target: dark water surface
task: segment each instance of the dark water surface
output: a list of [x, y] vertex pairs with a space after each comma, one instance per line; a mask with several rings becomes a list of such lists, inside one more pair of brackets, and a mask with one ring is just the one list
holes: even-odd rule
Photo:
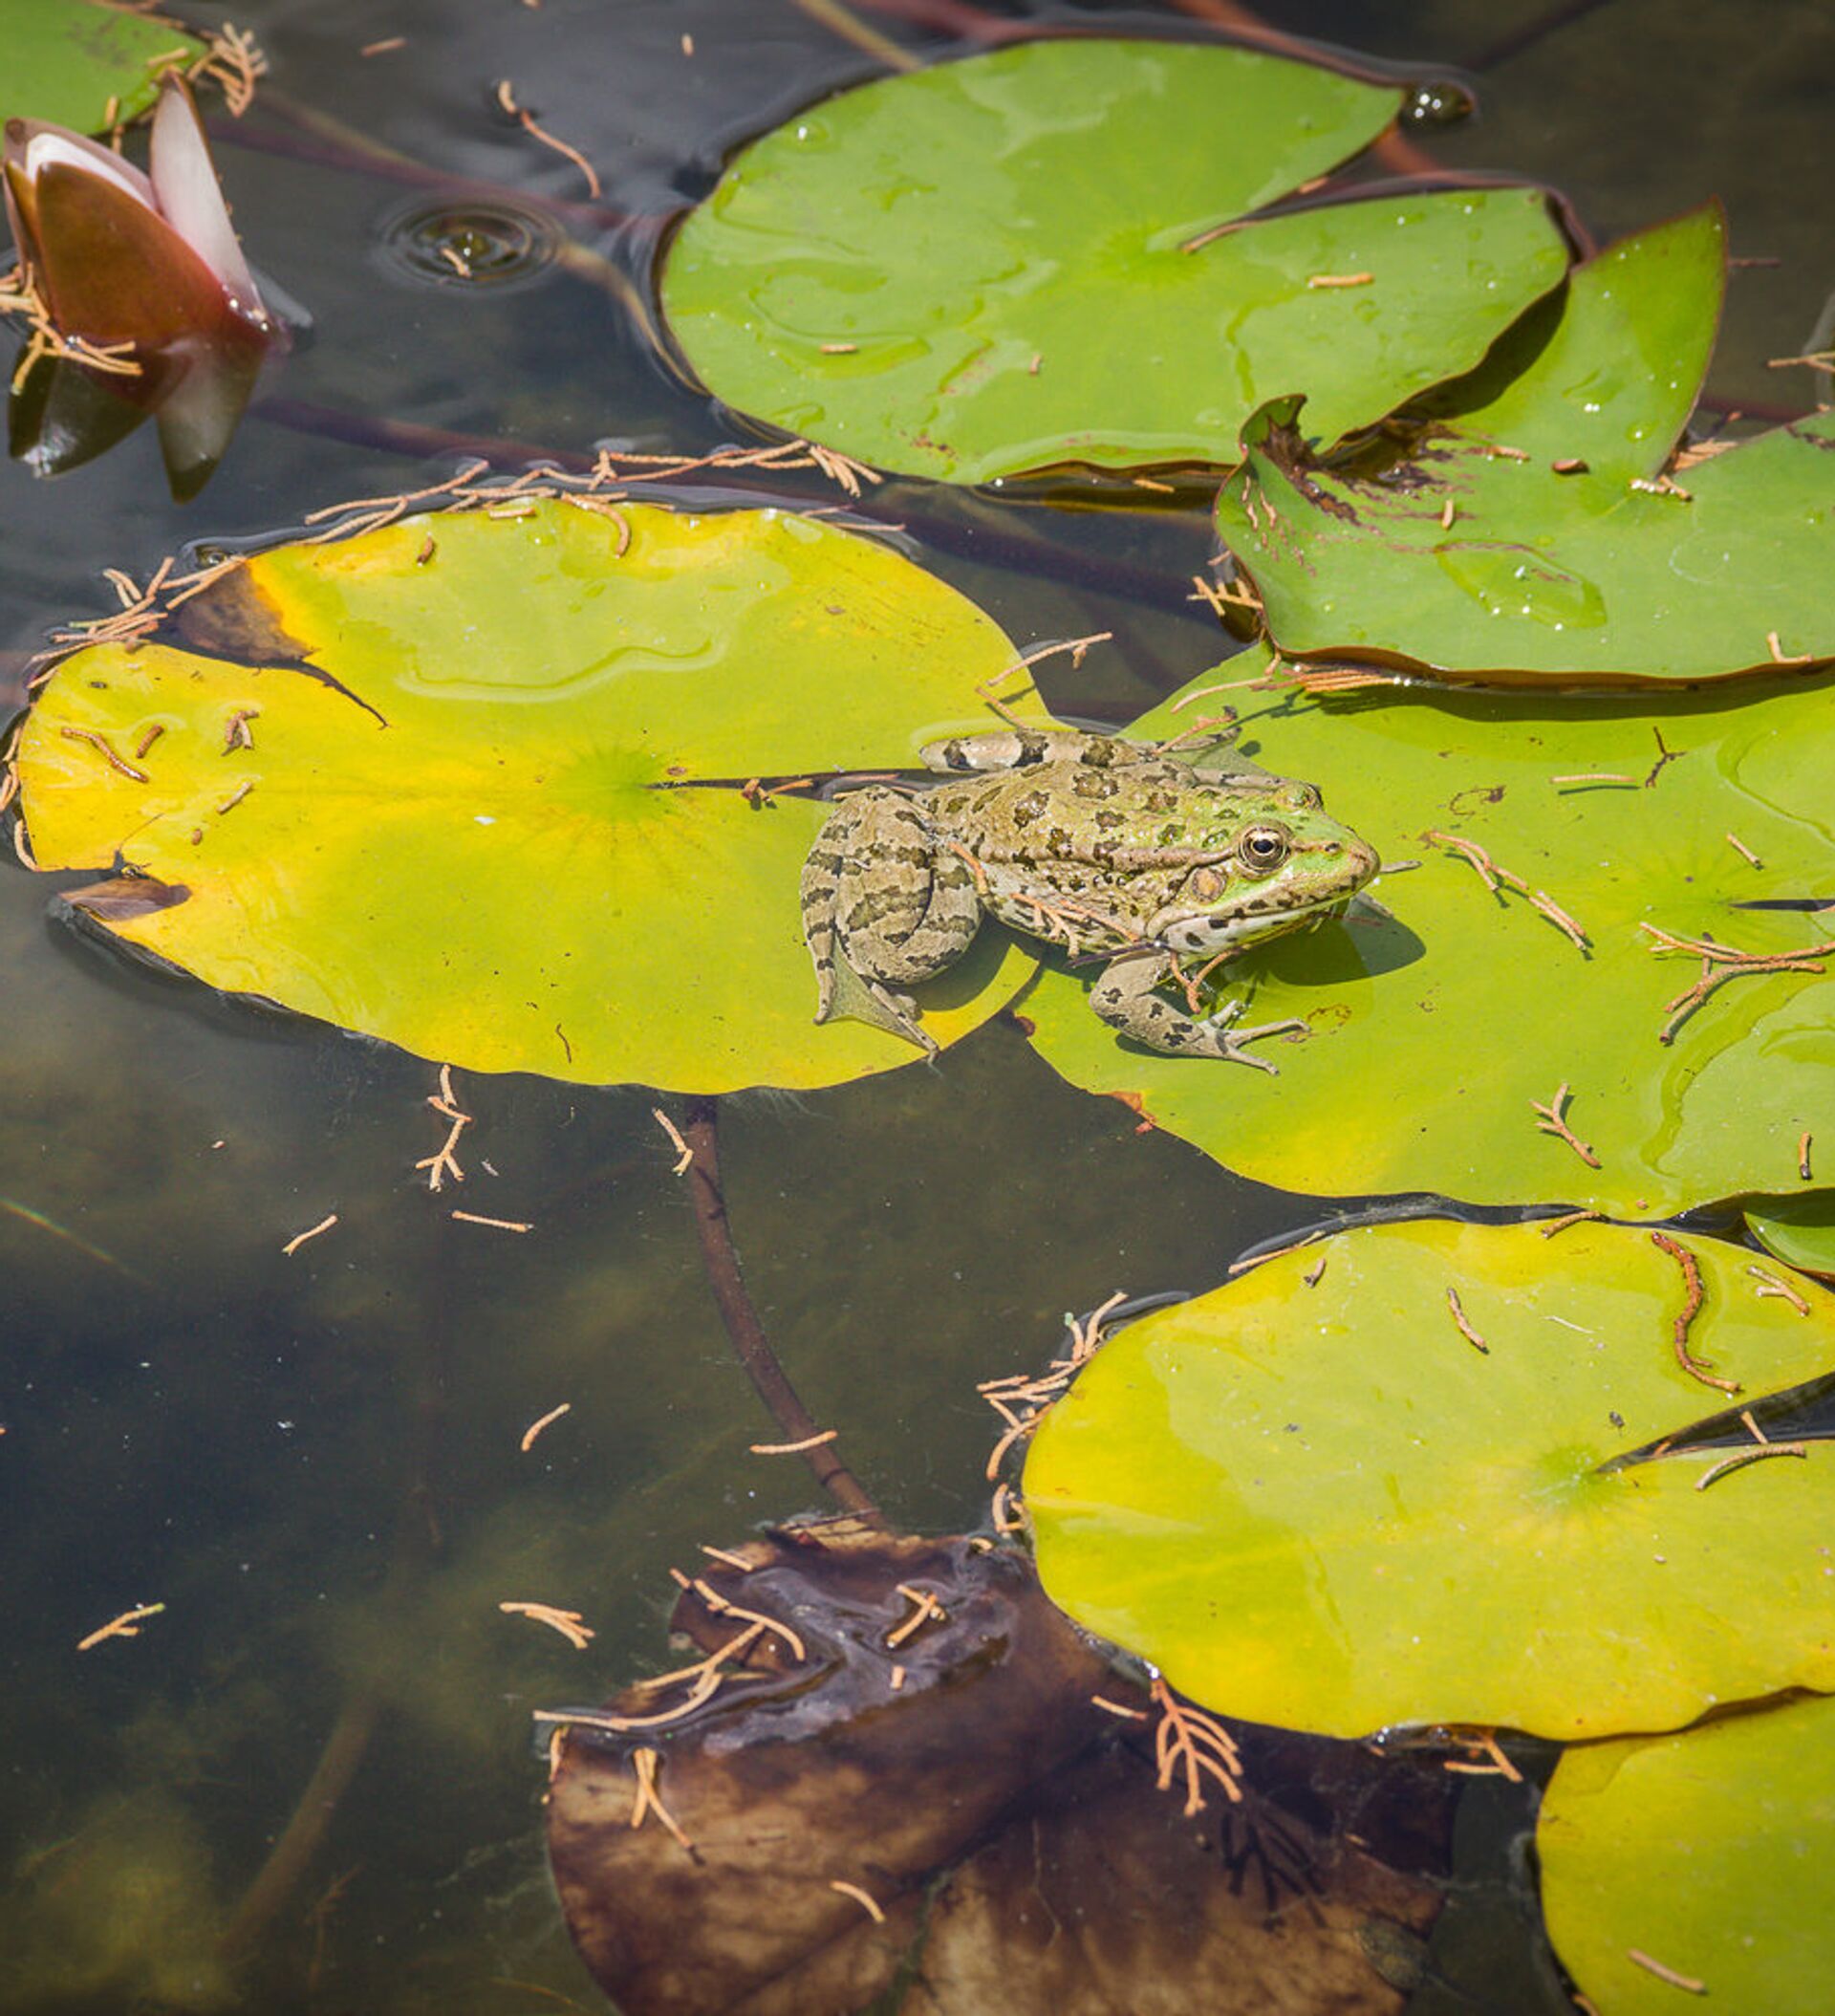
[[[413, 1168], [442, 1138], [428, 1064], [119, 964], [46, 915], [46, 890], [9, 860], [0, 871], [1, 1487], [7, 1498], [0, 1826], [13, 1878], [0, 1906], [0, 2005], [10, 2012], [190, 2007], [497, 2015], [604, 2005], [569, 1948], [544, 1869], [529, 1708], [592, 1699], [662, 1658], [670, 1565], [814, 1503], [804, 1469], [746, 1455], [771, 1430], [725, 1343], [650, 1095], [461, 1074], [470, 1209], [534, 1224], [528, 1239], [458, 1228]], [[170, 505], [150, 428], [100, 462], [48, 484], [0, 465], [0, 713], [49, 624], [105, 608], [104, 564], [142, 576], [184, 541], [264, 534], [335, 500], [436, 479], [440, 434], [563, 450], [713, 448], [731, 427], [663, 372], [606, 289], [553, 263], [511, 285], [437, 284], [412, 255], [429, 202], [464, 208], [482, 185], [564, 205], [575, 234], [637, 272], [658, 219], [706, 188], [725, 147], [877, 64], [788, 0], [257, 0], [232, 16], [256, 33], [272, 74], [240, 130], [217, 119], [219, 160], [250, 258], [312, 312], [313, 336], [271, 374], [220, 473], [188, 509]], [[817, 1095], [731, 1099], [723, 1117], [727, 1195], [751, 1290], [802, 1395], [898, 1524], [946, 1532], [983, 1517], [989, 1421], [974, 1382], [1047, 1356], [1063, 1314], [1122, 1289], [1209, 1288], [1247, 1246], [1315, 1219], [1318, 1204], [1263, 1191], [1055, 1078], [1010, 1024], [995, 1022], [939, 1063]], [[1480, 118], [1416, 137], [1449, 165], [1518, 170], [1558, 184], [1600, 239], [1722, 195], [1737, 254], [1780, 259], [1738, 272], [1710, 396], [1746, 409], [1806, 403], [1806, 377], [1765, 368], [1806, 346], [1829, 288], [1825, 139], [1835, 108], [1835, 11], [1823, 4], [1395, 0], [1381, 7], [1270, 0], [1263, 18], [1433, 75], [1461, 69], [1481, 87]], [[1022, 643], [1114, 628], [1118, 645], [1041, 683], [1059, 711], [1120, 722], [1218, 658], [1216, 628], [1186, 597], [1211, 539], [1200, 511], [1067, 513], [890, 482], [876, 508], [914, 526], [916, 555], [980, 601]], [[1459, 1860], [1473, 1897], [1446, 1919], [1418, 2010], [1565, 2008], [1513, 1860], [1529, 1798], [1477, 1785], [1460, 1818]], [[372, 1739], [307, 1875], [234, 1968], [219, 1933], [352, 1704]], [[490, 107], [501, 77], [605, 176], [604, 199]], [[586, 1653], [497, 1609], [507, 1598], [583, 1609], [599, 1634]], [[1016, 19], [1177, 23], [1181, 12], [990, 5]], [[158, 1600], [140, 1638], [73, 1651], [107, 1616]], [[922, 53], [960, 46], [886, 13], [874, 26]], [[523, 1455], [522, 1427], [563, 1399], [573, 1411]], [[283, 1242], [335, 1210], [337, 1232], [284, 1258]]]

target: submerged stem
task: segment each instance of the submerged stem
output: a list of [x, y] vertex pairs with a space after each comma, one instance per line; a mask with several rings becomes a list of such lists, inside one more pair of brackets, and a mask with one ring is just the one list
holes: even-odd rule
[[700, 1096], [687, 1102], [682, 1135], [693, 1154], [685, 1173], [693, 1203], [697, 1230], [709, 1285], [732, 1346], [787, 1442], [811, 1444], [800, 1451], [817, 1480], [840, 1507], [876, 1527], [885, 1523], [876, 1506], [828, 1441], [816, 1441], [818, 1427], [800, 1399], [768, 1341], [760, 1318], [745, 1286], [729, 1226], [719, 1165], [717, 1100]]

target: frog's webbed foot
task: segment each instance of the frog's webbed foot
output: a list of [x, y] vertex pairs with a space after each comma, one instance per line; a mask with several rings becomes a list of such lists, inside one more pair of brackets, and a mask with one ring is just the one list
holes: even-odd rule
[[1269, 1035], [1306, 1029], [1306, 1023], [1294, 1017], [1241, 1030], [1233, 1027], [1245, 1009], [1242, 1000], [1230, 1001], [1210, 1017], [1195, 1016], [1157, 990], [1160, 982], [1171, 976], [1175, 965], [1170, 956], [1122, 958], [1109, 964], [1090, 992], [1090, 1006], [1103, 1020], [1154, 1051], [1170, 1055], [1207, 1057], [1241, 1063], [1276, 1075], [1278, 1066], [1248, 1051], [1247, 1045]]
[[1262, 1038], [1277, 1034], [1306, 1030], [1308, 1026], [1303, 1019], [1292, 1017], [1245, 1029], [1233, 1028], [1246, 1005], [1240, 1000], [1228, 1004], [1225, 1008], [1196, 1026], [1215, 1040], [1215, 1047], [1196, 1052], [1245, 1064], [1273, 1075], [1279, 1075], [1278, 1066], [1268, 1059], [1250, 1054], [1245, 1046]]
[[[1232, 741], [1198, 748], [1188, 760], [1194, 777], [1200, 781], [1220, 783], [1244, 782], [1253, 784], [1277, 782], [1274, 775], [1253, 760], [1240, 753]], [[1178, 753], [1163, 748], [1161, 753]]]
[[907, 1040], [933, 1057], [939, 1053], [939, 1045], [923, 1027], [914, 999], [867, 975], [860, 974], [843, 958], [826, 975], [818, 970], [818, 1008], [814, 1020], [819, 1024], [834, 1019], [856, 1019]]

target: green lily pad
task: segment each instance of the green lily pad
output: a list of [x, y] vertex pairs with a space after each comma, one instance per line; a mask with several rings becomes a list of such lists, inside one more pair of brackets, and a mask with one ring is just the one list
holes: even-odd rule
[[1568, 257], [1539, 190], [1500, 186], [1365, 199], [1218, 230], [1354, 155], [1393, 119], [1401, 92], [1246, 49], [1075, 36], [1019, 45], [863, 86], [811, 108], [743, 151], [670, 246], [660, 284], [665, 314], [695, 370], [726, 403], [882, 467], [969, 484], [1054, 466], [1234, 462], [1241, 423], [1267, 396], [1306, 389], [1313, 426], [1328, 440], [1478, 362], [1494, 337], [1565, 273]]
[[1718, 203], [1714, 203], [1610, 246], [1570, 272], [1565, 286], [1538, 303], [1499, 343], [1478, 372], [1423, 399], [1422, 410], [1443, 417], [1455, 436], [1474, 443], [1508, 444], [1538, 463], [1583, 459], [1595, 477], [1653, 479], [1668, 462], [1700, 391], [1720, 317], [1726, 283], [1725, 219]]
[[[471, 1068], [712, 1092], [757, 1084], [821, 1086], [910, 1061], [911, 1046], [855, 1022], [814, 1029], [815, 985], [798, 923], [798, 873], [827, 807], [782, 796], [755, 808], [739, 789], [747, 779], [912, 763], [918, 744], [982, 720], [973, 687], [1012, 662], [1014, 647], [976, 606], [885, 547], [817, 521], [768, 510], [687, 515], [627, 503], [620, 520], [550, 498], [515, 516], [413, 517], [333, 546], [291, 545], [262, 554], [180, 612], [204, 647], [96, 645], [62, 662], [28, 716], [15, 760], [30, 837], [41, 867], [107, 869], [118, 856], [152, 880], [112, 884], [85, 905], [112, 933], [205, 979]], [[990, 941], [924, 993], [925, 1024], [945, 1043], [993, 1013], [1031, 970], [1023, 953]]]
[[[1724, 1720], [1661, 1740], [1617, 1742], [1565, 1752], [1544, 1794], [1537, 1833], [1545, 1918], [1554, 1946], [1601, 2016], [1673, 2016], [1694, 1991], [1712, 2008], [1776, 2016], [1824, 2016], [1835, 1965], [1835, 1919], [1823, 1905], [1835, 1854], [1835, 1701], [1814, 1700]], [[1694, 1988], [1661, 1978], [1651, 1962]]]
[[1794, 1198], [1773, 1198], [1747, 1203], [1745, 1221], [1765, 1250], [1791, 1266], [1820, 1276], [1835, 1277], [1835, 1193], [1824, 1188]]
[[1716, 1705], [1798, 1686], [1835, 1687], [1835, 1592], [1829, 1579], [1835, 1449], [1814, 1444], [1807, 1459], [1757, 1461], [1697, 1488], [1725, 1450], [1695, 1448], [1610, 1469], [1611, 1459], [1835, 1368], [1835, 1315], [1758, 1296], [1738, 1248], [1687, 1239], [1706, 1298], [1687, 1338], [1692, 1354], [1741, 1388], [1732, 1401], [1681, 1368], [1672, 1336], [1686, 1299], [1682, 1268], [1645, 1232], [1588, 1223], [1546, 1240], [1538, 1227], [1417, 1223], [1368, 1226], [1272, 1259], [1225, 1288], [1140, 1320], [1108, 1344], [1045, 1419], [1027, 1457], [1024, 1485], [1045, 1589], [1078, 1621], [1152, 1661], [1178, 1690], [1233, 1716], [1349, 1738], [1407, 1723], [1511, 1725], [1560, 1739], [1680, 1726]]
[[[1835, 716], [1826, 685], [1799, 681], [1674, 695], [1657, 726], [1635, 708], [1575, 698], [1414, 692], [1381, 700], [1260, 696], [1244, 684], [1268, 663], [1260, 651], [1233, 661], [1126, 731], [1152, 740], [1226, 700], [1245, 704], [1241, 748], [1272, 771], [1319, 783], [1330, 811], [1407, 873], [1387, 872], [1346, 919], [1243, 954], [1222, 970], [1227, 993], [1248, 992], [1248, 1024], [1303, 1018], [1306, 1033], [1260, 1045], [1278, 1077], [1210, 1060], [1164, 1058], [1127, 1047], [1087, 1007], [1090, 974], [1047, 969], [1023, 1007], [1042, 1053], [1072, 1083], [1136, 1100], [1161, 1125], [1257, 1181], [1316, 1194], [1436, 1192], [1476, 1203], [1566, 1202], [1623, 1215], [1666, 1215], [1717, 1199], [1795, 1187], [1801, 1135], [1826, 1125], [1835, 1093], [1835, 950], [1826, 921], [1796, 909], [1741, 909], [1743, 901], [1798, 898], [1827, 880]], [[1663, 950], [1657, 934], [1801, 961], [1803, 970], [1750, 970], [1723, 983], [1684, 1016], [1677, 1007], [1703, 971], [1697, 954]], [[1541, 1123], [1565, 1085], [1564, 1120], [1599, 1166]], [[1458, 841], [1523, 883], [1491, 890]], [[1585, 931], [1584, 948], [1563, 933], [1555, 910]]]
[[[1219, 531], [1258, 585], [1275, 645], [1289, 657], [1393, 664], [1456, 680], [1699, 681], [1835, 657], [1835, 616], [1823, 590], [1835, 501], [1835, 416], [1818, 414], [1663, 476], [1702, 372], [1722, 291], [1721, 219], [1708, 209], [1627, 241], [1572, 275], [1563, 311], [1534, 362], [1453, 419], [1429, 423], [1410, 456], [1372, 474], [1322, 466], [1301, 436], [1313, 431], [1298, 399], [1270, 401], [1243, 429], [1244, 461], [1219, 494]], [[1502, 347], [1506, 364], [1529, 347], [1520, 332]], [[1497, 385], [1497, 359], [1474, 386]]]
[[80, 0], [31, 0], [7, 9], [0, 45], [0, 121], [16, 118], [48, 120], [83, 133], [102, 132], [115, 120], [131, 120], [151, 108], [156, 98], [159, 74], [167, 67], [191, 68], [206, 54], [205, 44], [189, 32], [166, 20]]

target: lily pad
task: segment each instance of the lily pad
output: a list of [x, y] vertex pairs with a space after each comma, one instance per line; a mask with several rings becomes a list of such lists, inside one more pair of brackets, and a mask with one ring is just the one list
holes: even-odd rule
[[1544, 465], [1577, 458], [1597, 477], [1653, 479], [1668, 461], [1695, 403], [1714, 345], [1726, 288], [1726, 222], [1719, 204], [1714, 203], [1613, 244], [1570, 272], [1565, 285], [1524, 314], [1470, 378], [1429, 393], [1420, 407], [1446, 420], [1456, 437], [1479, 444], [1506, 444]]
[[1662, 474], [1698, 381], [1721, 295], [1719, 214], [1707, 210], [1627, 242], [1575, 273], [1547, 345], [1522, 375], [1457, 419], [1428, 423], [1409, 455], [1371, 473], [1322, 465], [1301, 435], [1313, 430], [1299, 399], [1270, 401], [1243, 429], [1243, 462], [1219, 494], [1219, 531], [1257, 584], [1277, 648], [1299, 659], [1346, 659], [1495, 683], [1692, 681], [1775, 670], [1835, 657], [1835, 618], [1822, 586], [1835, 543], [1835, 415], [1820, 414]]
[[0, 120], [17, 118], [51, 121], [79, 132], [101, 132], [116, 120], [131, 120], [151, 108], [157, 97], [159, 74], [167, 67], [190, 68], [205, 57], [205, 46], [187, 30], [162, 18], [81, 0], [32, 0], [8, 9], [0, 39], [5, 63], [0, 66]]
[[[1089, 974], [1047, 969], [1023, 1007], [1042, 1053], [1071, 1082], [1135, 1101], [1161, 1125], [1257, 1181], [1316, 1194], [1436, 1192], [1476, 1203], [1568, 1202], [1622, 1215], [1663, 1215], [1733, 1195], [1794, 1188], [1803, 1133], [1825, 1126], [1835, 1090], [1835, 949], [1824, 919], [1792, 908], [1737, 907], [1822, 886], [1834, 835], [1826, 781], [1835, 763], [1835, 715], [1825, 684], [1797, 681], [1674, 695], [1657, 724], [1631, 706], [1570, 698], [1414, 692], [1379, 701], [1257, 694], [1248, 683], [1267, 663], [1259, 651], [1233, 661], [1126, 731], [1163, 737], [1223, 699], [1244, 704], [1241, 748], [1272, 771], [1319, 783], [1328, 808], [1394, 864], [1344, 920], [1243, 954], [1222, 971], [1228, 993], [1248, 992], [1248, 1023], [1303, 1018], [1306, 1033], [1261, 1043], [1277, 1077], [1209, 1060], [1168, 1059], [1127, 1047], [1088, 1008]], [[1673, 945], [1708, 942], [1789, 966], [1738, 969], [1689, 1008], [1703, 958]]]
[[[128, 917], [114, 884], [94, 907], [108, 931], [224, 988], [259, 997], [471, 1068], [702, 1090], [828, 1084], [910, 1061], [911, 1046], [855, 1022], [813, 1029], [814, 981], [797, 920], [799, 868], [827, 808], [805, 798], [747, 799], [745, 781], [909, 763], [924, 739], [979, 724], [974, 686], [1012, 662], [1014, 647], [976, 606], [884, 546], [814, 520], [767, 510], [689, 515], [626, 503], [610, 516], [552, 498], [502, 507], [524, 516], [416, 516], [335, 545], [281, 547], [255, 557], [179, 611], [200, 646], [97, 644], [61, 663], [27, 719], [15, 759], [30, 839], [43, 868], [132, 868], [147, 900]], [[925, 1024], [945, 1043], [993, 1013], [1031, 969], [1023, 953], [990, 942], [925, 992]]]
[[667, 318], [703, 381], [727, 404], [884, 467], [968, 484], [1055, 466], [1234, 462], [1240, 426], [1263, 399], [1306, 388], [1312, 425], [1328, 440], [1478, 362], [1493, 338], [1565, 272], [1567, 254], [1540, 190], [1502, 186], [1367, 198], [1245, 223], [1240, 220], [1365, 147], [1394, 117], [1401, 91], [1247, 49], [1072, 36], [1018, 45], [862, 86], [811, 108], [742, 152], [670, 247], [660, 285]]
[[1793, 1198], [1774, 1198], [1749, 1203], [1745, 1214], [1750, 1229], [1765, 1250], [1793, 1267], [1822, 1276], [1835, 1278], [1835, 1192], [1823, 1189]]
[[1024, 1478], [1045, 1589], [1081, 1623], [1151, 1660], [1180, 1692], [1232, 1715], [1349, 1738], [1403, 1723], [1508, 1724], [1560, 1740], [1677, 1726], [1724, 1702], [1835, 1683], [1835, 1593], [1828, 1578], [1835, 1450], [1751, 1463], [1698, 1488], [1725, 1450], [1696, 1447], [1613, 1468], [1613, 1462], [1714, 1414], [1835, 1369], [1835, 1317], [1757, 1295], [1738, 1248], [1685, 1240], [1706, 1299], [1686, 1336], [1689, 1351], [1740, 1389], [1731, 1401], [1679, 1364], [1673, 1329], [1688, 1299], [1683, 1267], [1645, 1232], [1586, 1224], [1547, 1240], [1538, 1227], [1416, 1223], [1369, 1226], [1273, 1259], [1223, 1289], [1140, 1320], [1108, 1344], [1042, 1423]]
[[1779, 2016], [1823, 2016], [1835, 1965], [1835, 1920], [1822, 1905], [1835, 1851], [1835, 1701], [1816, 1700], [1722, 1721], [1662, 1740], [1621, 1742], [1566, 1752], [1545, 1792], [1537, 1833], [1547, 1929], [1561, 1958], [1602, 2016], [1673, 2016], [1692, 1984], [1712, 2007]]

